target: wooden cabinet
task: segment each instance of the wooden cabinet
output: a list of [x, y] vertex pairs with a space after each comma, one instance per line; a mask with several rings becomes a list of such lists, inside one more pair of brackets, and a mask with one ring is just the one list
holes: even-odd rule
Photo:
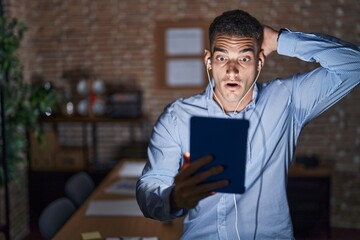
[[289, 171], [288, 186], [287, 191], [289, 204], [295, 235], [297, 237], [306, 237], [312, 234], [320, 232], [327, 237], [329, 237], [330, 231], [330, 191], [331, 177], [330, 170], [322, 168], [312, 168], [308, 169], [300, 167], [294, 167]]

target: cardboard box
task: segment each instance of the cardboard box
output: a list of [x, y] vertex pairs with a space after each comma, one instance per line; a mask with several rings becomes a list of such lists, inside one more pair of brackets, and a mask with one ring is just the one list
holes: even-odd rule
[[54, 168], [55, 162], [55, 156], [58, 150], [59, 146], [58, 139], [55, 131], [49, 130], [45, 130], [43, 134], [44, 139], [44, 143], [39, 143], [33, 132], [29, 135], [30, 145], [30, 166], [32, 170], [50, 170]]
[[81, 170], [85, 169], [86, 165], [86, 158], [84, 155], [84, 149], [81, 147], [60, 147], [56, 155], [54, 168], [61, 171], [64, 170]]
[[44, 143], [40, 144], [36, 138], [34, 133], [30, 133], [30, 166], [32, 170], [39, 171], [66, 171], [81, 170], [85, 169], [86, 165], [86, 156], [84, 156], [84, 147], [64, 147], [59, 144], [58, 137], [55, 131], [51, 130], [46, 130], [44, 133]]

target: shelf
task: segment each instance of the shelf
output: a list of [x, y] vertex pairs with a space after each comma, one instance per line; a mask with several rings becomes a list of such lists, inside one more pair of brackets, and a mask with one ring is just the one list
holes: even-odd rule
[[[75, 170], [101, 170], [111, 168], [121, 156], [124, 151], [130, 152], [141, 143], [147, 143], [148, 139], [148, 119], [146, 115], [136, 118], [122, 118], [100, 117], [86, 117], [76, 115], [72, 116], [59, 116], [43, 117], [38, 120], [40, 124], [52, 126], [43, 133], [47, 139], [45, 142], [46, 146], [41, 148], [33, 139], [32, 161], [31, 164], [33, 170], [43, 170], [45, 171], [58, 170], [70, 171]], [[114, 133], [113, 126], [119, 126], [121, 130], [115, 136]], [[110, 134], [116, 137], [113, 140], [104, 134]], [[120, 144], [131, 144], [124, 149], [124, 145]], [[69, 142], [64, 142], [67, 137]], [[115, 151], [114, 145], [118, 144]]]

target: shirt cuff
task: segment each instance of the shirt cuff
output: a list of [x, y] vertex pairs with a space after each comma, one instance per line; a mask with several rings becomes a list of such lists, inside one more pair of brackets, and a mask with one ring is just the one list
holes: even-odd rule
[[281, 34], [285, 31], [287, 31], [287, 29], [285, 28], [281, 28], [278, 33], [277, 41], [278, 41]]
[[288, 56], [294, 56], [295, 51], [296, 47], [296, 33], [295, 33], [288, 29], [281, 29], [278, 36], [278, 48], [277, 50], [278, 54]]

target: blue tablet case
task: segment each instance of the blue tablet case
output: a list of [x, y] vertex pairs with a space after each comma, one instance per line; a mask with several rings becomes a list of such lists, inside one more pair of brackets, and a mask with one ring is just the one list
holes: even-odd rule
[[245, 192], [245, 176], [246, 156], [249, 121], [244, 119], [238, 119], [216, 118], [193, 116], [190, 121], [190, 162], [195, 161], [206, 155], [211, 155], [215, 158], [212, 162], [203, 167], [198, 170], [200, 172], [217, 165], [221, 165], [225, 168], [221, 174], [208, 178], [204, 183], [223, 179], [227, 179], [230, 183], [225, 187], [217, 189], [216, 192], [237, 193], [241, 194]]

